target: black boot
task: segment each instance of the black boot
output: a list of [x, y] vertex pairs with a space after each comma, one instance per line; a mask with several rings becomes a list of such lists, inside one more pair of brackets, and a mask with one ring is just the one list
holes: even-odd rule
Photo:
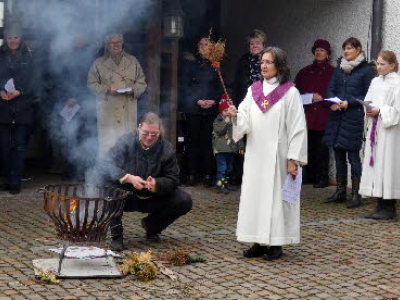
[[122, 214], [115, 216], [111, 219], [110, 224], [111, 241], [109, 246], [112, 251], [121, 251], [124, 249], [123, 240], [123, 233], [122, 218]]
[[335, 193], [329, 198], [326, 201], [325, 199], [325, 203], [336, 202], [345, 202], [346, 200], [346, 196], [347, 190], [346, 192], [347, 186], [347, 174], [338, 174], [336, 175], [337, 181], [337, 189]]
[[373, 215], [372, 218], [376, 220], [385, 220], [394, 219], [398, 216], [397, 215], [395, 204], [395, 201], [397, 201], [392, 199], [390, 200], [382, 200], [381, 205], [382, 209], [378, 212]]
[[356, 208], [361, 206], [361, 197], [359, 193], [360, 181], [360, 177], [358, 177], [352, 176], [352, 196], [350, 200], [348, 201], [347, 208]]
[[379, 198], [377, 201], [377, 203], [376, 208], [372, 211], [366, 214], [365, 217], [365, 218], [369, 219], [373, 218], [373, 216], [381, 211], [383, 207], [382, 208], [382, 204], [383, 200]]
[[204, 175], [203, 181], [203, 185], [206, 187], [212, 187], [213, 185], [213, 177], [210, 175]]
[[260, 244], [256, 243], [254, 245], [247, 250], [244, 250], [243, 252], [243, 256], [247, 258], [259, 257], [264, 255], [267, 253], [268, 249], [268, 247], [266, 246], [261, 246]]
[[315, 184], [314, 183], [313, 188], [324, 188], [329, 186], [329, 179], [328, 175], [318, 174], [317, 176], [317, 180]]
[[124, 249], [123, 240], [123, 236], [115, 236], [117, 237], [112, 237], [111, 241], [109, 246], [110, 250], [119, 252], [123, 250]]
[[187, 185], [188, 184], [190, 186], [195, 186], [196, 184], [196, 176], [194, 174], [190, 174], [188, 177]]

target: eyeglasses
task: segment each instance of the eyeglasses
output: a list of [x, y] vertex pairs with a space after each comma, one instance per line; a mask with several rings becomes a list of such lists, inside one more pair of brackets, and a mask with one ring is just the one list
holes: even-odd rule
[[261, 63], [265, 63], [266, 64], [271, 65], [275, 63], [274, 61], [264, 60], [262, 60]]
[[154, 137], [158, 137], [160, 134], [159, 132], [155, 133], [150, 133], [146, 131], [140, 130], [139, 129], [140, 134], [144, 136], [154, 138]]

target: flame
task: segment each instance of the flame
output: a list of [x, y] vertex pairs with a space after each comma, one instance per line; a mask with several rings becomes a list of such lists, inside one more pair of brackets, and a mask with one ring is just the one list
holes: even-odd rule
[[70, 211], [75, 211], [78, 205], [78, 201], [80, 200], [70, 200], [71, 204], [70, 202]]

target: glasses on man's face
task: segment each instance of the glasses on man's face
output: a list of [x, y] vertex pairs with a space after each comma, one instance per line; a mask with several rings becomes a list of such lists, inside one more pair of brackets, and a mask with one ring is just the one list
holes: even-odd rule
[[155, 138], [153, 137], [157, 137], [161, 134], [159, 132], [155, 132], [151, 133], [146, 131], [140, 130], [139, 129], [140, 134], [146, 137]]

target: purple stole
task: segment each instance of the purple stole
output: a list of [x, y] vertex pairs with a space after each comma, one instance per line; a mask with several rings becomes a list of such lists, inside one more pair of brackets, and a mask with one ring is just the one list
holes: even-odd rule
[[265, 96], [263, 92], [263, 82], [261, 81], [256, 81], [251, 85], [252, 95], [254, 100], [262, 112], [264, 113], [280, 100], [291, 87], [295, 85], [293, 82], [287, 82], [277, 87], [271, 92], [267, 95]]

